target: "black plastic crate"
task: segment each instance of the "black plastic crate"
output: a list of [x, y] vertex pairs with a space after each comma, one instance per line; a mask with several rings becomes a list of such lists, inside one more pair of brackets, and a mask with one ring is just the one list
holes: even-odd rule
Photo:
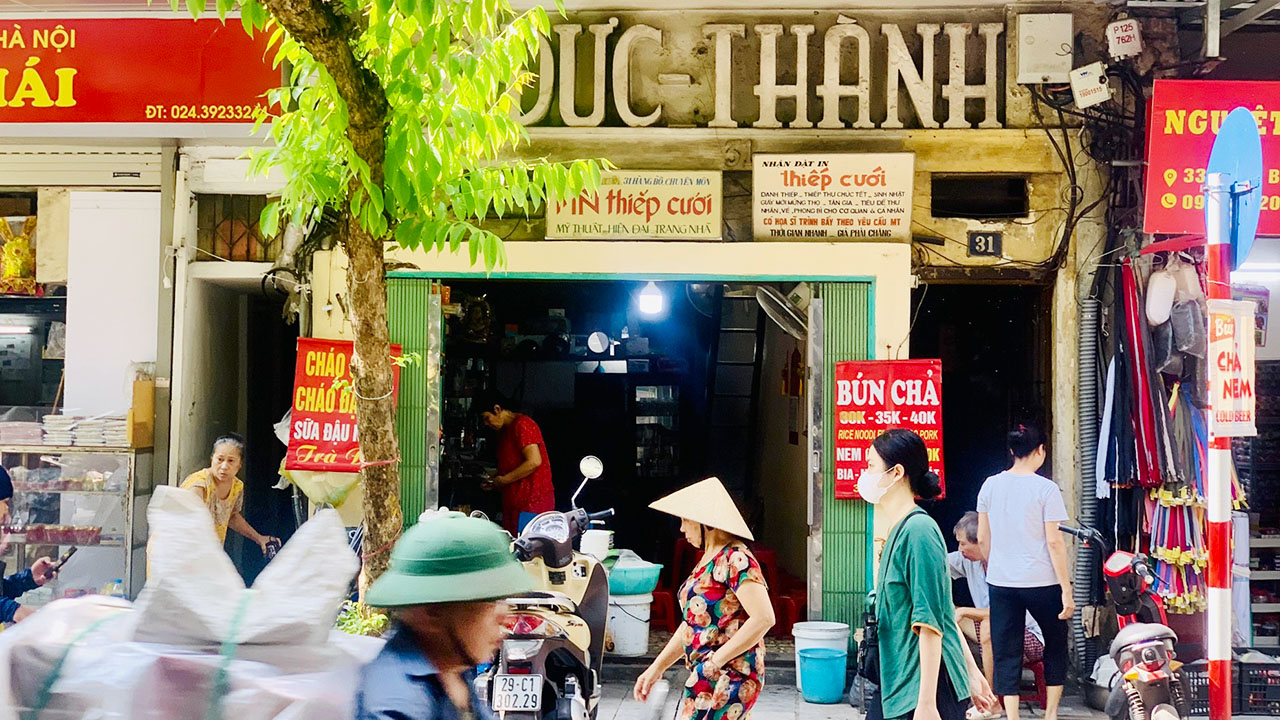
[[1237, 663], [1239, 670], [1239, 699], [1235, 705], [1241, 714], [1280, 716], [1280, 664], [1270, 663]]
[[[1208, 672], [1209, 664], [1205, 661], [1198, 661], [1182, 666], [1181, 672], [1186, 681], [1185, 687], [1188, 693], [1187, 701], [1192, 715], [1205, 716], [1209, 715], [1209, 679]], [[1232, 696], [1233, 712], [1241, 710], [1241, 688], [1240, 663], [1232, 663]]]

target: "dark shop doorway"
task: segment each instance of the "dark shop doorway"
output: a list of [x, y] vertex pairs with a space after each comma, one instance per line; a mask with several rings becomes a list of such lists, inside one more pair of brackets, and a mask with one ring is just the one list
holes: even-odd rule
[[[946, 496], [928, 509], [943, 531], [952, 550], [955, 545], [952, 529], [966, 511], [973, 510], [984, 479], [1009, 467], [1006, 434], [1017, 423], [1037, 424], [1048, 436], [1051, 423], [1051, 288], [1036, 286], [964, 285], [933, 284], [920, 286], [913, 293], [914, 322], [909, 339], [912, 358], [941, 358], [943, 370], [943, 430]], [[1048, 461], [1040, 473], [1052, 478], [1053, 469]]]

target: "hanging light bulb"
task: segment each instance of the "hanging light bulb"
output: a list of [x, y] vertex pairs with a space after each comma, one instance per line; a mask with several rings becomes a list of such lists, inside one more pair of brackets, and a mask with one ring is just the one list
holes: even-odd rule
[[638, 295], [638, 306], [641, 313], [645, 315], [659, 315], [664, 311], [665, 299], [663, 294], [653, 281], [649, 281]]

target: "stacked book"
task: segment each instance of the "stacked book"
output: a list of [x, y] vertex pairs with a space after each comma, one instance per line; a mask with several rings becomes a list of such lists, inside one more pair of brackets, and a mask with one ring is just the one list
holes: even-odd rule
[[0, 445], [40, 445], [43, 441], [42, 424], [38, 422], [0, 422]]
[[100, 416], [79, 421], [74, 429], [74, 438], [73, 445], [81, 447], [123, 447], [128, 445], [128, 433], [126, 420], [125, 416]]
[[74, 416], [51, 414], [43, 417], [43, 425], [44, 433], [43, 444], [55, 446], [71, 446], [74, 439], [74, 430], [80, 418]]

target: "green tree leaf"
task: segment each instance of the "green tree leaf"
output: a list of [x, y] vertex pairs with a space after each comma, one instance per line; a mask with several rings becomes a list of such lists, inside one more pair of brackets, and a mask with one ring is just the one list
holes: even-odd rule
[[276, 236], [279, 230], [278, 226], [281, 209], [280, 201], [274, 201], [267, 204], [260, 213], [259, 224], [259, 231], [261, 236], [265, 238], [271, 238]]

